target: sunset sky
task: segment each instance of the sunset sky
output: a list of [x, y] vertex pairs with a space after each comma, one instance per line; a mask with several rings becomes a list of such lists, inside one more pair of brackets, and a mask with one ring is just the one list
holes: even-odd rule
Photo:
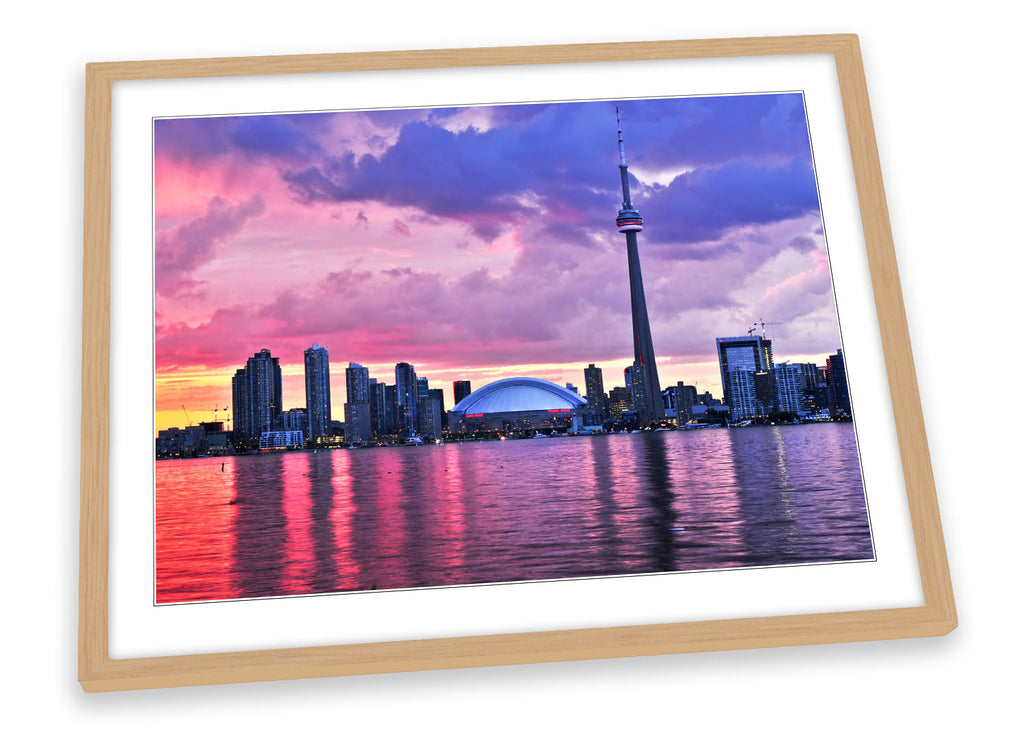
[[256, 351], [267, 347], [283, 364], [285, 408], [305, 406], [302, 352], [316, 341], [331, 352], [333, 416], [343, 418], [344, 369], [350, 360], [368, 366], [372, 377], [394, 384], [394, 363], [408, 361], [452, 402], [452, 380], [470, 379], [475, 389], [496, 378], [528, 374], [584, 389], [583, 368], [591, 361], [604, 369], [605, 389], [622, 385], [622, 371], [633, 359], [625, 240], [613, 223], [621, 205], [615, 111], [620, 105], [634, 202], [645, 219], [640, 254], [662, 387], [682, 380], [721, 396], [714, 338], [746, 334], [755, 321], [766, 320], [777, 360], [808, 360], [821, 364], [840, 344], [803, 104], [799, 93], [653, 100], [156, 120], [155, 134], [156, 429], [185, 425], [184, 404], [193, 422], [231, 416], [230, 376]]

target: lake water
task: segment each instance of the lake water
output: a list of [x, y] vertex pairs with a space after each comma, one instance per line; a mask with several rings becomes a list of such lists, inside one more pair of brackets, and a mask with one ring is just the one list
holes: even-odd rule
[[873, 552], [853, 424], [828, 424], [569, 437], [408, 447], [290, 453], [156, 462], [156, 586], [158, 603], [262, 597], [376, 589], [386, 589], [872, 559]]

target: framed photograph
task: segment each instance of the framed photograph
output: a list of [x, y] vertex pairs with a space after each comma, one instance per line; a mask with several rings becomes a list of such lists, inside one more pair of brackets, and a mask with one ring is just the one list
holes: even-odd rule
[[87, 70], [79, 679], [86, 691], [97, 691], [942, 635], [956, 627], [956, 617], [857, 38], [821, 36], [88, 64]]

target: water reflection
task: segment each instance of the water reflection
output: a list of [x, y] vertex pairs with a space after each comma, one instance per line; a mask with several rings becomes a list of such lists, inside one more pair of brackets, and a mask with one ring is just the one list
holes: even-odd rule
[[648, 433], [639, 435], [637, 442], [642, 461], [640, 479], [644, 486], [644, 493], [647, 509], [646, 521], [650, 543], [650, 557], [652, 571], [676, 571], [674, 550], [675, 546], [674, 531], [676, 520], [673, 504], [676, 491], [669, 482], [668, 462], [664, 444], [667, 433]]
[[234, 504], [237, 510], [232, 530], [234, 583], [239, 597], [247, 598], [273, 596], [295, 592], [282, 579], [285, 566], [284, 552], [287, 538], [286, 523], [283, 507], [283, 455], [268, 455], [254, 459], [246, 473], [236, 473], [234, 477]]
[[335, 563], [335, 551], [344, 547], [337, 535], [333, 518], [336, 498], [345, 501], [343, 492], [335, 495], [333, 481], [338, 476], [334, 466], [334, 454], [318, 453], [304, 454], [307, 459], [308, 468], [307, 473], [310, 516], [310, 538], [312, 542], [312, 566], [309, 574], [308, 589], [312, 592], [327, 592], [342, 588], [341, 579]]
[[830, 425], [637, 434], [241, 457], [158, 462], [156, 510], [157, 601], [167, 602], [692, 570], [727, 567], [870, 559], [873, 554], [852, 426]]
[[617, 520], [621, 513], [616, 501], [616, 482], [612, 474], [608, 450], [608, 436], [602, 436], [589, 443], [582, 444], [581, 463], [590, 469], [589, 483], [581, 486], [592, 494], [594, 512], [591, 524], [590, 535], [596, 550], [594, 557], [595, 566], [594, 575], [604, 575], [621, 570], [622, 544], [619, 538], [619, 526]]

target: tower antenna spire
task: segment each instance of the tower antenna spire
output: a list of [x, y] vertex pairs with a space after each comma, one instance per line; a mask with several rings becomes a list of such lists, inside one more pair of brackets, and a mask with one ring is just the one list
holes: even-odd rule
[[618, 145], [620, 160], [619, 164], [623, 196], [623, 209], [631, 209], [632, 205], [630, 196], [627, 171], [628, 167], [625, 156], [624, 143], [622, 132], [619, 107], [615, 106], [618, 138]]

